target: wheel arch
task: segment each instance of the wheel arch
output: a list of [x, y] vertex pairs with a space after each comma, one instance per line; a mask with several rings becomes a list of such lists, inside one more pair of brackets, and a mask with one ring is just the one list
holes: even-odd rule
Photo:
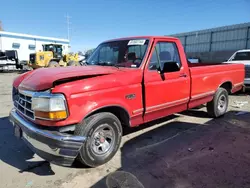
[[231, 94], [232, 92], [233, 85], [231, 81], [225, 81], [217, 88], [223, 88], [227, 90], [228, 94]]
[[87, 114], [85, 115], [84, 119], [86, 119], [88, 117], [97, 113], [104, 112], [109, 112], [115, 115], [120, 120], [123, 127], [126, 126], [131, 126], [130, 121], [130, 116], [127, 110], [123, 107], [119, 105], [111, 105], [109, 106], [103, 106], [93, 110]]

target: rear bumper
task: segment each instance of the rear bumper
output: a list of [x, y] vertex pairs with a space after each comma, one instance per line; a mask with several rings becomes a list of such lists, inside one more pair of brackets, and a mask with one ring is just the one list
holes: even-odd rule
[[34, 152], [42, 158], [50, 162], [61, 165], [66, 166], [71, 166], [79, 152], [80, 149], [86, 138], [81, 136], [76, 136], [68, 134], [51, 131], [45, 130], [31, 122], [26, 120], [21, 116], [17, 113], [15, 109], [12, 109], [10, 113], [9, 118], [16, 130], [16, 129], [20, 130], [20, 136], [30, 148]]

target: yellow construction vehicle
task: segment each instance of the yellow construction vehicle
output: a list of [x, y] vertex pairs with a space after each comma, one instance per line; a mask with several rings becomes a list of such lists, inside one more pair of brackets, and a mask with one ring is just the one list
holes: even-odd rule
[[30, 54], [29, 61], [28, 65], [34, 69], [44, 67], [51, 67], [70, 66], [80, 66], [80, 64], [78, 61], [78, 53], [72, 54], [74, 53], [65, 54], [63, 55], [62, 45], [58, 44], [44, 44], [43, 47], [43, 51], [41, 51], [34, 53]]

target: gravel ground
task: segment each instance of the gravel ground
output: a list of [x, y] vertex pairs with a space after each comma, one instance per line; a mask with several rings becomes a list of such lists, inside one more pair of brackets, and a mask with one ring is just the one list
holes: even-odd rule
[[[170, 188], [209, 187], [234, 188], [250, 187], [250, 96], [246, 94], [239, 94], [230, 96], [230, 107], [227, 114], [221, 118], [213, 120], [208, 117], [203, 107], [178, 114], [159, 120], [129, 131], [124, 135], [121, 148], [115, 157], [108, 163], [100, 167], [94, 169], [86, 168], [81, 168], [76, 165], [70, 168], [50, 164], [32, 153], [23, 142], [16, 139], [13, 134], [13, 129], [8, 120], [8, 114], [13, 105], [11, 101], [11, 83], [18, 73], [0, 73], [0, 182], [0, 187], [7, 188], [31, 187], [35, 188], [56, 187], [70, 188], [105, 187], [106, 177], [113, 172], [125, 171], [135, 175], [144, 187], [150, 188], [155, 187], [159, 188], [164, 187]], [[249, 102], [240, 108], [233, 107], [235, 101], [246, 101]], [[119, 176], [117, 181], [124, 181]], [[245, 112], [241, 114], [236, 114], [239, 112]]]

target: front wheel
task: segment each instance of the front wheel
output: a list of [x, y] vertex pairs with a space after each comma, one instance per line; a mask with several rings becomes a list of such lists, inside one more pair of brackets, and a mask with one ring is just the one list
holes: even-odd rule
[[210, 116], [216, 118], [221, 116], [225, 114], [227, 111], [228, 106], [229, 102], [228, 94], [227, 90], [223, 88], [219, 88], [216, 92], [212, 101], [207, 103], [207, 111]]
[[77, 159], [79, 161], [83, 164], [92, 167], [96, 167], [102, 165], [111, 160], [116, 153], [119, 148], [121, 142], [122, 134], [122, 127], [120, 122], [118, 118], [114, 114], [106, 112], [102, 112], [93, 115], [85, 119], [82, 124], [78, 125], [75, 130], [75, 135], [79, 135], [84, 136], [87, 138], [85, 142], [79, 152]]

